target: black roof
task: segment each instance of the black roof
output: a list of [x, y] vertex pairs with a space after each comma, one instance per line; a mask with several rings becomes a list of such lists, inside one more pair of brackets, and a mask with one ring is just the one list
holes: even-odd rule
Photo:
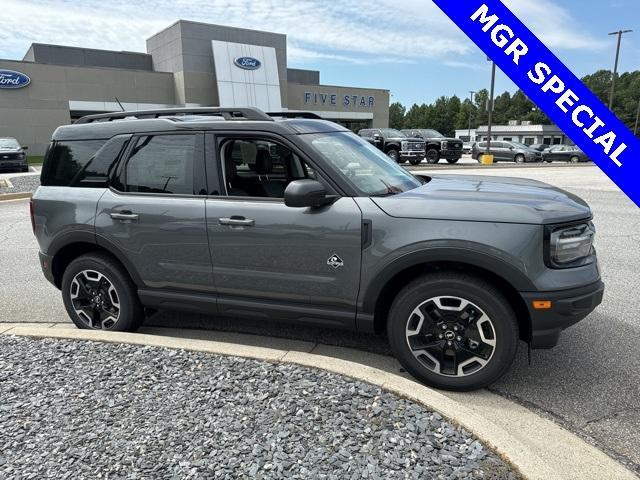
[[73, 124], [59, 127], [53, 134], [53, 140], [74, 140], [105, 139], [121, 134], [189, 130], [241, 131], [267, 131], [284, 135], [346, 131], [350, 131], [338, 124], [325, 120], [311, 112], [276, 112], [267, 114], [256, 108], [200, 108], [182, 109], [172, 109], [116, 112], [86, 116], [78, 120]]

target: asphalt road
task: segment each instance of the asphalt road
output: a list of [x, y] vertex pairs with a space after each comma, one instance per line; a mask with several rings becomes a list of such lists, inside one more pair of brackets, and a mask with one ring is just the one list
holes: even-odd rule
[[[547, 165], [530, 168], [475, 168], [471, 166], [461, 169], [449, 169], [438, 166], [420, 171], [453, 174], [478, 174], [534, 178], [559, 186], [579, 195], [589, 202], [593, 210], [598, 233], [596, 242], [604, 280], [607, 286], [604, 302], [593, 314], [564, 333], [558, 346], [549, 351], [533, 351], [531, 366], [527, 361], [526, 345], [522, 344], [513, 368], [491, 389], [550, 417], [591, 441], [640, 474], [640, 303], [640, 247], [640, 211], [597, 167], [590, 165], [565, 167]], [[37, 260], [37, 244], [32, 236], [27, 201], [0, 202], [0, 321], [47, 322], [67, 320], [58, 291], [43, 279]], [[388, 353], [384, 338], [346, 332], [258, 322], [208, 318], [172, 313], [160, 313], [150, 320], [157, 324], [231, 330], [307, 339]], [[459, 398], [465, 394], [450, 394]]]

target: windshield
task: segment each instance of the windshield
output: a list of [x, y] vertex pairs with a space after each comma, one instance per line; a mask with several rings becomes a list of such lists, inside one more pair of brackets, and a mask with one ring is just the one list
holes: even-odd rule
[[420, 131], [425, 138], [444, 138], [444, 135], [443, 135], [437, 131], [429, 129], [422, 129]]
[[385, 196], [404, 192], [416, 188], [422, 184], [421, 180], [411, 174], [365, 140], [351, 133], [343, 132], [338, 133], [306, 135], [302, 137], [330, 164], [341, 171], [346, 178], [360, 191], [367, 196]]
[[395, 129], [384, 128], [380, 130], [385, 137], [404, 138], [408, 136], [406, 135], [400, 131]]
[[529, 149], [533, 148], [530, 146], [522, 143], [516, 142], [510, 142], [514, 145], [521, 148]]
[[21, 148], [19, 144], [15, 139], [11, 138], [0, 138], [0, 148], [7, 148], [16, 149]]

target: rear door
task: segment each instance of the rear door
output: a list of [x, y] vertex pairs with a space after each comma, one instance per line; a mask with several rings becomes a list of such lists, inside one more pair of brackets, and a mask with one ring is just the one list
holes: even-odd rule
[[[303, 154], [283, 138], [266, 134], [252, 135], [239, 133], [216, 137], [212, 151], [208, 149], [207, 170], [219, 172], [222, 195], [210, 196], [206, 201], [207, 225], [220, 313], [229, 315], [274, 317], [302, 322], [323, 323], [354, 327], [361, 261], [361, 212], [353, 198], [343, 197], [323, 208], [292, 208], [285, 205], [283, 196], [286, 185], [296, 179], [311, 178], [322, 182], [330, 192], [337, 193], [329, 181]], [[226, 158], [239, 150], [243, 157]], [[254, 171], [248, 166], [255, 162], [259, 165]], [[246, 147], [239, 149], [234, 146], [239, 141]], [[247, 148], [246, 143], [254, 143], [256, 148]]]
[[204, 135], [200, 131], [176, 134], [164, 133], [134, 136], [125, 155], [125, 160], [121, 161], [108, 189], [99, 201], [96, 219], [96, 231], [98, 242], [107, 244], [117, 249], [135, 270], [145, 287], [152, 289], [182, 290], [208, 292], [213, 292], [213, 277], [208, 245], [205, 214], [204, 165]]

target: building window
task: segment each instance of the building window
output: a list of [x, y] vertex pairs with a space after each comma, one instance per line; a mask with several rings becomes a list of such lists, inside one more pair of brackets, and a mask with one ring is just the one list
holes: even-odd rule
[[533, 137], [524, 137], [524, 142], [522, 142], [526, 145], [533, 145], [535, 142], [535, 138]]

